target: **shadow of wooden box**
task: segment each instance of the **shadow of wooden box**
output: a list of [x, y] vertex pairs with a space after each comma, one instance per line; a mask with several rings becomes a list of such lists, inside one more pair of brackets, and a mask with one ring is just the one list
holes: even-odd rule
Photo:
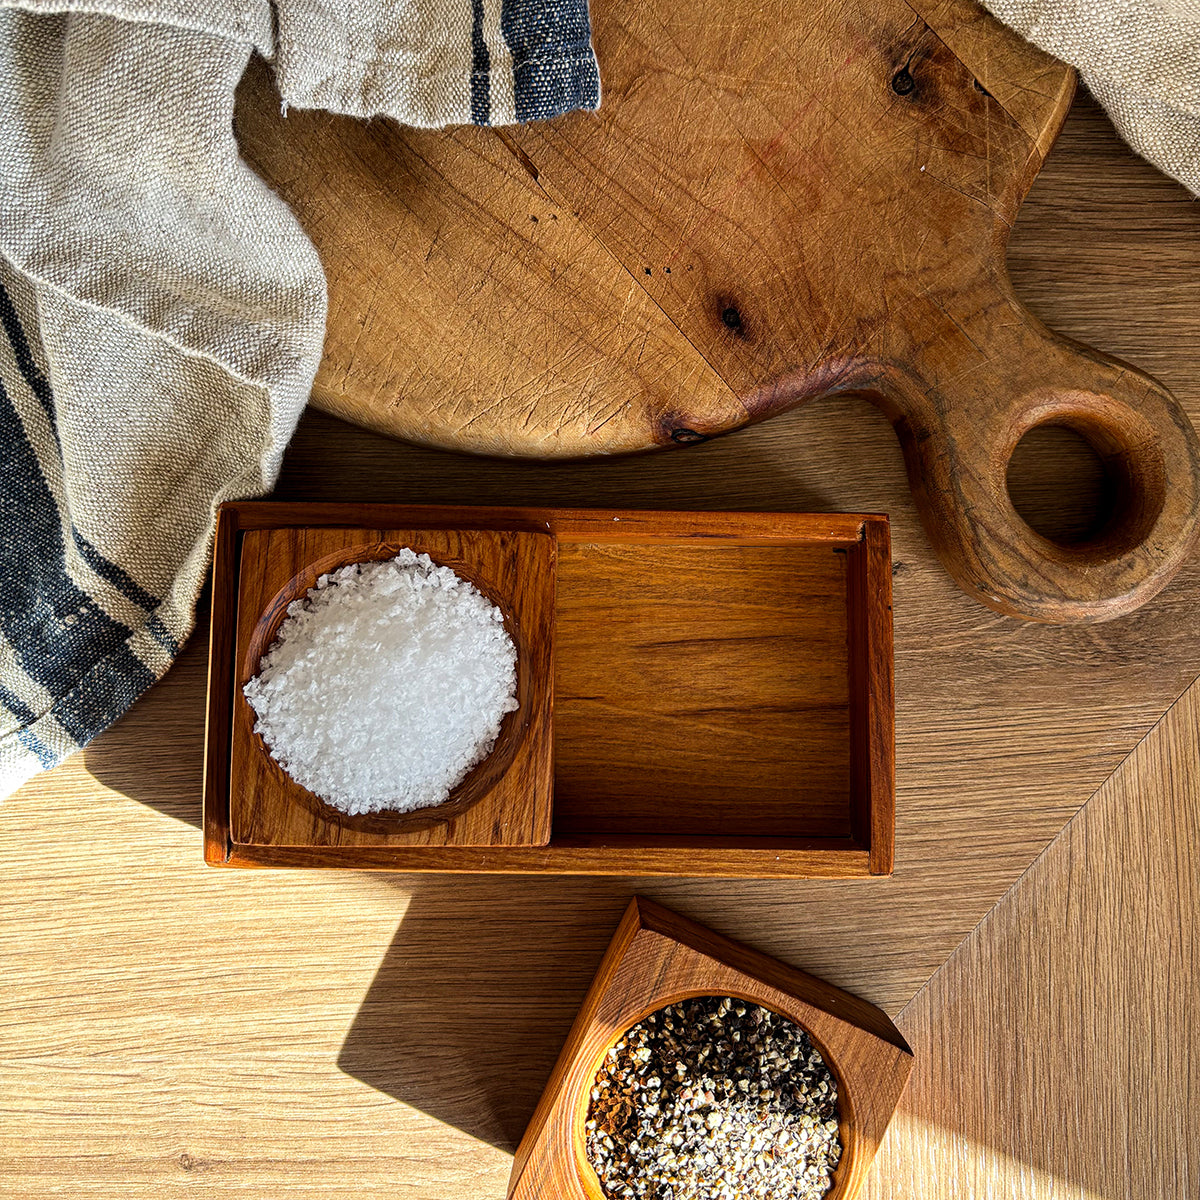
[[721, 936], [654, 903], [635, 896], [631, 902], [599, 968], [514, 1158], [507, 1200], [606, 1200], [604, 1191], [586, 1156], [585, 1125], [591, 1088], [608, 1049], [631, 1027], [659, 1009], [693, 996], [728, 996], [755, 1003], [791, 1019], [806, 1031], [836, 1079], [842, 1156], [825, 1200], [850, 1200], [859, 1190], [912, 1071], [912, 1051], [885, 1013], [852, 995]]
[[[205, 782], [205, 858], [212, 865], [495, 872], [778, 877], [851, 877], [891, 873], [894, 835], [894, 721], [890, 553], [887, 519], [871, 515], [522, 509], [240, 502], [221, 507], [215, 554]], [[303, 595], [320, 573], [354, 560], [388, 556], [407, 545], [466, 575], [499, 605], [518, 648], [520, 709], [507, 719], [496, 747], [446, 805], [402, 817], [346, 818], [288, 779], [253, 732], [253, 714], [242, 692], [292, 599]]]

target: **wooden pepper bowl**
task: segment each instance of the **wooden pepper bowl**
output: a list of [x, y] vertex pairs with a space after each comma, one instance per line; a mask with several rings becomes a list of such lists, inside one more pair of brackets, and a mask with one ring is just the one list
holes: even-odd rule
[[629, 1028], [661, 1008], [693, 996], [730, 996], [763, 1006], [794, 1021], [806, 1031], [837, 1081], [842, 1156], [827, 1200], [847, 1200], [858, 1193], [912, 1070], [912, 1051], [885, 1013], [852, 995], [721, 936], [654, 903], [634, 897], [608, 949], [515, 1156], [508, 1191], [508, 1200], [607, 1200], [587, 1157], [584, 1130], [591, 1088], [606, 1052]]

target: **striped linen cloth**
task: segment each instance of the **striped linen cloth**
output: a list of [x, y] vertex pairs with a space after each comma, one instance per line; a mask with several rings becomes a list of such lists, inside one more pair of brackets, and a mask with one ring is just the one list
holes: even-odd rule
[[119, 717], [168, 667], [193, 627], [195, 602], [206, 574], [216, 507], [223, 501], [269, 491], [316, 372], [324, 334], [325, 282], [315, 251], [286, 206], [241, 162], [232, 135], [233, 94], [252, 51], [272, 63], [285, 104], [364, 116], [386, 115], [414, 125], [524, 122], [599, 104], [599, 81], [585, 0], [251, 0], [223, 4], [216, 0], [0, 0], [0, 796], [72, 753]]
[[1135, 151], [1200, 197], [1200, 0], [982, 0], [992, 14], [1044, 50], [1074, 65], [1091, 94], [1103, 105], [1120, 134]]

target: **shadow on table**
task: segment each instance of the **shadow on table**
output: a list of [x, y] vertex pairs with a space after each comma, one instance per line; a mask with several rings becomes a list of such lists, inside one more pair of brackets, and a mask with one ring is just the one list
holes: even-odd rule
[[[361, 1006], [337, 1062], [344, 1072], [399, 1100], [508, 1152], [515, 1150], [631, 892], [628, 881], [567, 879], [523, 881], [512, 877], [458, 878], [418, 880], [405, 916]], [[525, 920], [513, 922], [511, 896], [519, 889], [526, 903]]]

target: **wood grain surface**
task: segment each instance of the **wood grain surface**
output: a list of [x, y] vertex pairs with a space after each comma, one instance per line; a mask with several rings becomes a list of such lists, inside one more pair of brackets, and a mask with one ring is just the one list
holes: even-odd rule
[[[1169, 390], [1137, 369], [1053, 333], [1012, 293], [1004, 251], [1019, 206], [1071, 101], [1073, 74], [985, 15], [962, 4], [829, 0], [778, 5], [774, 19], [726, 5], [684, 9], [672, 0], [596, 0], [593, 35], [605, 71], [603, 107], [524, 129], [417, 132], [305, 113], [286, 118], [265, 74], [251, 75], [237, 119], [245, 154], [292, 205], [318, 248], [330, 283], [330, 316], [316, 404], [375, 429], [449, 449], [546, 457], [604, 454], [698, 441], [822, 396], [869, 395], [895, 426], [925, 529], [947, 570], [968, 593], [999, 611], [1045, 622], [1106, 620], [1143, 604], [1180, 568], [1200, 528], [1200, 441]], [[1014, 509], [1006, 485], [1008, 461], [1028, 430], [1048, 425], [1070, 427], [1092, 442], [1118, 483], [1108, 520], [1092, 535], [1065, 547], [1035, 534]]]
[[290, 203], [320, 251], [330, 282], [329, 336], [314, 396], [319, 407], [407, 439], [490, 453], [553, 455], [606, 453], [692, 440], [769, 414], [811, 392], [825, 392], [877, 330], [880, 304], [909, 297], [922, 276], [970, 272], [995, 251], [1000, 222], [1009, 223], [1070, 103], [1074, 74], [967, 3], [786, 3], [773, 21], [748, 20], [729, 8], [686, 13], [672, 4], [600, 0], [592, 7], [594, 41], [604, 65], [604, 103], [598, 113], [572, 114], [536, 129], [417, 131], [293, 110], [285, 120], [266, 71], [249, 73], [241, 93], [236, 125], [246, 158]]
[[[897, 861], [892, 879], [812, 882], [471, 878], [210, 870], [201, 866], [200, 802], [205, 676], [204, 639], [193, 639], [168, 678], [78, 758], [28, 785], [0, 810], [0, 1194], [17, 1199], [252, 1195], [257, 1200], [350, 1200], [377, 1193], [424, 1200], [499, 1200], [515, 1148], [621, 913], [634, 890], [898, 1013], [1200, 672], [1195, 632], [1200, 566], [1194, 558], [1166, 591], [1134, 615], [1098, 627], [1058, 628], [1015, 623], [974, 605], [950, 583], [932, 556], [904, 487], [904, 469], [887, 421], [863, 400], [814, 403], [734, 436], [659, 456], [570, 466], [472, 461], [396, 443], [317, 414], [306, 417], [286, 462], [280, 494], [303, 499], [891, 511], [895, 578], [897, 737]], [[1150, 369], [1200, 418], [1200, 206], [1124, 149], [1094, 104], [1081, 99], [1018, 219], [1010, 246], [1010, 270], [1022, 297], [1048, 325]], [[985, 1132], [954, 1142], [954, 1154], [988, 1164], [996, 1195], [1019, 1195], [1065, 1112], [1080, 1140], [1109, 1137], [1121, 1092], [1057, 1109], [1041, 1087], [1017, 1088], [964, 1058], [958, 1083], [984, 1082], [940, 1119]], [[1086, 985], [1119, 1066], [1146, 1053], [1123, 1036], [1118, 959], [1085, 954], [1057, 959], [1065, 995]], [[1027, 463], [1024, 484], [1047, 520], [1089, 505], [1094, 491], [1068, 492], [1062, 445]], [[1122, 865], [1095, 878], [1094, 897], [1141, 885], [1125, 835], [1116, 846], [1087, 852]], [[1180, 1194], [1141, 1187], [1088, 1175], [1096, 1194], [1110, 1200]], [[1180, 1156], [1179, 1125], [1158, 1125], [1158, 1157]], [[932, 1159], [925, 1157], [906, 1194], [935, 1195]], [[1123, 793], [1131, 815], [1163, 768], [1149, 760], [1145, 785]], [[1039, 944], [1035, 919], [1011, 926], [1017, 946]], [[927, 1008], [932, 1029], [954, 1018], [941, 999]], [[1098, 935], [1118, 913], [1103, 899], [1095, 907]], [[1180, 911], [1178, 937], [1195, 936], [1194, 914]], [[986, 956], [979, 971], [1000, 973], [1005, 962]], [[934, 1044], [909, 1027], [919, 1055]]]
[[556, 830], [587, 836], [626, 833], [651, 837], [705, 836], [736, 843], [748, 838], [820, 837], [850, 840], [850, 707], [847, 650], [846, 556], [825, 548], [660, 546], [583, 543], [561, 547], [555, 708]]
[[1197, 683], [1179, 702], [900, 1015], [898, 1023], [913, 1045], [918, 1064], [864, 1195], [874, 1200], [921, 1196], [934, 1200], [1010, 1195], [1027, 1200], [1173, 1200], [1200, 1194], [1200, 835], [1200, 688]]
[[910, 1049], [891, 1021], [879, 1009], [785, 964], [725, 939], [657, 904], [636, 896], [628, 907], [598, 969], [516, 1153], [508, 1191], [509, 1200], [606, 1200], [604, 1191], [588, 1160], [584, 1132], [588, 1097], [605, 1054], [621, 1034], [656, 1011], [694, 996], [733, 997], [761, 1005], [792, 1020], [806, 1031], [836, 1079], [841, 1157], [827, 1200], [851, 1200], [857, 1196], [913, 1066]]

